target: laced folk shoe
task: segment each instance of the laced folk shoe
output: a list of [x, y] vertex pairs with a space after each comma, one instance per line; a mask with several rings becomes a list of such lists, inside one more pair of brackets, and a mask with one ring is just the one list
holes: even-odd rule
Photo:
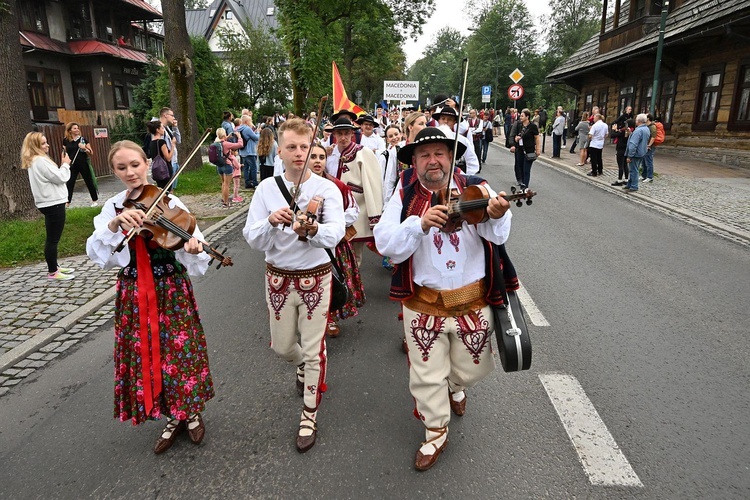
[[427, 433], [428, 439], [422, 443], [415, 457], [415, 468], [419, 471], [425, 471], [431, 468], [437, 461], [440, 455], [444, 450], [448, 444], [447, 433], [448, 431], [447, 426], [438, 428], [427, 428]]
[[450, 407], [453, 413], [457, 416], [462, 416], [465, 414], [467, 397], [466, 396], [465, 391], [460, 391], [455, 393], [449, 392], [449, 399]]
[[302, 413], [296, 440], [296, 447], [300, 453], [304, 453], [313, 447], [316, 441], [317, 434], [316, 411], [305, 407]]
[[191, 441], [195, 444], [200, 444], [205, 436], [205, 425], [199, 412], [190, 416], [187, 421], [187, 425], [188, 435]]
[[154, 453], [158, 455], [168, 450], [172, 446], [178, 435], [184, 431], [186, 427], [185, 421], [174, 419], [168, 419], [168, 422], [154, 446]]

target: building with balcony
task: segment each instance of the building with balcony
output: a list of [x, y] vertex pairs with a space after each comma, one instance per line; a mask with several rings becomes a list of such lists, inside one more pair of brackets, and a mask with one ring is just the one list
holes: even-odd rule
[[74, 119], [84, 124], [101, 124], [117, 114], [126, 113], [133, 100], [133, 89], [140, 83], [150, 56], [163, 57], [163, 36], [156, 31], [160, 28], [162, 14], [144, 0], [25, 0], [18, 3], [19, 15], [19, 39], [23, 52], [23, 59], [33, 122], [39, 123], [58, 123]]
[[[653, 92], [656, 92], [656, 115], [661, 117], [667, 131], [666, 144], [681, 147], [712, 147], [750, 150], [750, 0], [603, 0], [601, 30], [546, 77], [549, 82], [568, 85], [578, 91], [577, 114], [598, 105], [609, 122], [613, 122], [627, 106], [633, 106], [634, 112], [648, 112]], [[662, 7], [667, 9], [662, 58], [658, 83], [654, 90], [654, 73]]]

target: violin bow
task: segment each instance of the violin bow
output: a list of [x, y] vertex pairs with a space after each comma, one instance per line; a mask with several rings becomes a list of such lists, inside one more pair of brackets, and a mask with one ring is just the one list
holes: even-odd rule
[[461, 93], [457, 120], [456, 123], [456, 128], [454, 140], [452, 160], [449, 176], [448, 184], [446, 190], [446, 195], [445, 200], [450, 200], [451, 191], [451, 187], [454, 175], [455, 167], [457, 159], [457, 145], [459, 141], [459, 127], [462, 116], [465, 93], [468, 71], [468, 56], [462, 60], [463, 70], [463, 82], [461, 88]]
[[[299, 186], [303, 182], [306, 173], [309, 168], [309, 161], [312, 150], [317, 140], [317, 129], [320, 124], [316, 123], [316, 130], [313, 131], [311, 142], [308, 151], [304, 167], [296, 184], [294, 189], [293, 198], [289, 206], [290, 210], [294, 211], [293, 207], [297, 206], [297, 202], [300, 192]], [[320, 98], [318, 106], [318, 120], [321, 120], [324, 106], [328, 99], [328, 94]], [[281, 228], [285, 227], [285, 225]]]
[[[161, 190], [158, 196], [154, 202], [145, 213], [146, 218], [151, 218], [159, 202], [168, 194], [168, 190], [175, 182], [179, 174], [183, 171], [199, 150], [204, 141], [207, 139], [212, 130], [211, 128], [207, 128], [202, 136], [180, 168], [172, 177], [168, 183]], [[121, 251], [137, 232], [137, 228], [133, 227], [128, 232], [125, 237], [111, 253], [113, 255], [118, 252]]]

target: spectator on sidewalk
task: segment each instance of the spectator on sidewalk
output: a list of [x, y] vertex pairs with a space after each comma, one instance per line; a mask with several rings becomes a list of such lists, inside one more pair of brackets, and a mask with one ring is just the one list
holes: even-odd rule
[[621, 127], [619, 123], [613, 123], [610, 137], [615, 141], [616, 151], [616, 157], [618, 168], [618, 180], [610, 184], [613, 186], [621, 186], [627, 184], [629, 177], [629, 167], [625, 157], [628, 139], [634, 128], [634, 121], [626, 118]]
[[254, 129], [252, 121], [252, 114], [243, 114], [241, 118], [241, 124], [236, 130], [240, 133], [244, 146], [239, 151], [242, 171], [242, 175], [245, 189], [255, 188], [258, 183], [257, 175], [258, 165], [257, 147], [260, 136]]
[[165, 126], [159, 121], [149, 121], [146, 125], [151, 138], [149, 145], [148, 157], [152, 159], [161, 156], [167, 164], [170, 171], [168, 177], [159, 180], [155, 179], [154, 180], [158, 187], [163, 188], [167, 185], [173, 174], [171, 170], [172, 151], [169, 146], [165, 137]]
[[523, 166], [525, 155], [522, 147], [516, 145], [515, 138], [521, 132], [522, 125], [520, 120], [516, 120], [513, 124], [509, 126], [508, 132], [509, 136], [509, 146], [510, 152], [514, 154], [514, 173], [516, 181], [516, 184], [521, 185], [523, 177]]
[[230, 137], [234, 132], [234, 123], [233, 125], [234, 116], [231, 111], [225, 111], [223, 114], [223, 120], [221, 124], [221, 128], [225, 130], [227, 137]]
[[63, 146], [71, 159], [70, 174], [70, 178], [67, 183], [68, 197], [67, 207], [71, 203], [76, 181], [79, 174], [80, 173], [85, 183], [90, 195], [92, 201], [90, 206], [94, 207], [98, 205], [98, 191], [95, 174], [90, 163], [90, 158], [93, 152], [89, 141], [81, 135], [79, 123], [71, 122], [66, 125], [66, 132], [63, 141]]
[[636, 127], [628, 140], [626, 151], [625, 153], [630, 170], [628, 182], [623, 188], [627, 191], [633, 192], [638, 190], [639, 169], [642, 165], [648, 149], [648, 144], [650, 140], [650, 132], [647, 123], [647, 118], [646, 114], [639, 114], [636, 118], [635, 123]]
[[653, 182], [654, 168], [653, 159], [655, 148], [654, 142], [656, 141], [657, 131], [653, 115], [649, 113], [646, 115], [647, 119], [647, 126], [649, 130], [649, 140], [646, 154], [644, 158], [642, 176], [640, 180], [645, 183]]
[[588, 153], [587, 149], [589, 141], [588, 138], [588, 134], [590, 130], [590, 125], [588, 120], [589, 116], [588, 112], [584, 111], [578, 124], [574, 129], [576, 134], [576, 142], [571, 149], [574, 150], [576, 143], [579, 145], [579, 156], [580, 154], [579, 163], [575, 166], [584, 166]]
[[232, 181], [233, 169], [231, 162], [227, 161], [230, 151], [235, 151], [240, 149], [244, 146], [240, 132], [233, 132], [232, 134], [236, 139], [237, 142], [230, 142], [225, 130], [222, 127], [216, 130], [216, 138], [215, 142], [220, 143], [225, 161], [223, 166], [217, 166], [217, 171], [221, 178], [222, 185], [221, 190], [222, 208], [229, 208], [230, 204], [229, 195], [230, 189], [230, 185]]
[[65, 226], [66, 214], [66, 203], [68, 199], [68, 192], [65, 184], [70, 178], [70, 158], [65, 150], [62, 155], [60, 167], [48, 156], [49, 150], [49, 145], [45, 136], [39, 132], [30, 132], [25, 136], [21, 151], [21, 168], [28, 171], [30, 185], [36, 207], [44, 215], [46, 235], [44, 253], [48, 269], [48, 279], [60, 281], [66, 281], [74, 278], [74, 269], [59, 267], [57, 259], [58, 244]]
[[257, 149], [260, 165], [261, 182], [266, 178], [274, 176], [274, 168], [278, 150], [278, 147], [272, 128], [264, 128], [261, 132]]
[[554, 122], [552, 131], [553, 147], [552, 158], [560, 158], [562, 140], [565, 130], [565, 119], [561, 110], [558, 109], [556, 112], [556, 117]]
[[531, 112], [525, 108], [521, 111], [519, 120], [521, 127], [519, 132], [515, 137], [516, 147], [521, 149], [523, 153], [523, 165], [521, 173], [522, 177], [519, 186], [522, 190], [528, 188], [530, 184], [530, 177], [532, 165], [541, 153], [541, 135], [535, 124], [531, 122]]
[[603, 175], [603, 160], [602, 155], [605, 140], [608, 134], [608, 128], [603, 119], [602, 115], [597, 113], [594, 117], [594, 123], [591, 128], [588, 135], [589, 140], [588, 151], [591, 162], [591, 171], [587, 175], [592, 176]]

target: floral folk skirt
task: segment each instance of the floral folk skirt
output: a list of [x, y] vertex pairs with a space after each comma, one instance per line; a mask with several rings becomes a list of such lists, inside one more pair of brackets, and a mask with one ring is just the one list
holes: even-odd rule
[[155, 398], [151, 414], [147, 416], [145, 408], [141, 351], [140, 322], [136, 278], [120, 276], [117, 282], [114, 359], [115, 371], [115, 387], [114, 416], [121, 421], [131, 420], [134, 425], [159, 418], [163, 415], [182, 420], [187, 419], [188, 415], [203, 411], [206, 402], [215, 395], [208, 360], [206, 341], [197, 308], [190, 279], [182, 270], [174, 274], [154, 277], [159, 318], [159, 338], [162, 384], [161, 394]]
[[337, 263], [344, 275], [348, 287], [350, 291], [350, 297], [346, 304], [340, 309], [335, 311], [331, 311], [330, 317], [334, 320], [339, 320], [358, 315], [358, 308], [363, 306], [366, 300], [364, 289], [359, 270], [356, 263], [356, 258], [352, 249], [350, 242], [344, 240], [336, 246], [336, 257]]

